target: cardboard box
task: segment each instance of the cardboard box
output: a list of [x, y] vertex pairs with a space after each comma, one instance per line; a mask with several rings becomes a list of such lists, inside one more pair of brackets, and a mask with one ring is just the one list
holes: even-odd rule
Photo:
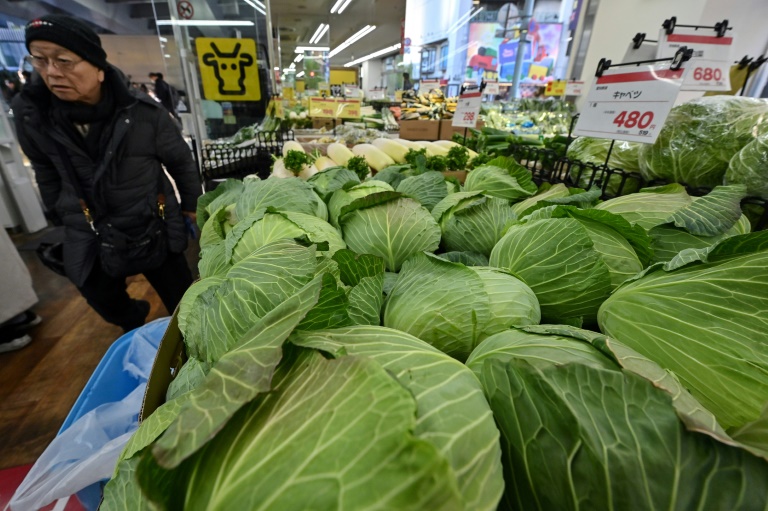
[[178, 326], [178, 307], [171, 319], [160, 343], [148, 381], [138, 421], [142, 421], [165, 403], [167, 390], [175, 374], [177, 374], [186, 359], [183, 338]]
[[[461, 127], [452, 127], [452, 120], [445, 120], [440, 122], [446, 124], [441, 127], [441, 140], [451, 140], [453, 134], [457, 133], [462, 136], [463, 136], [465, 132], [465, 128]], [[480, 130], [484, 125], [484, 121], [478, 120], [477, 124], [475, 129]], [[471, 136], [470, 128], [467, 128], [467, 137]]]
[[337, 122], [333, 119], [329, 118], [313, 118], [313, 129], [320, 129], [324, 128], [327, 130], [333, 130]]
[[440, 125], [440, 121], [416, 120], [404, 121], [399, 121], [400, 128], [399, 135], [401, 139], [408, 140], [417, 140], [430, 141], [439, 140]]

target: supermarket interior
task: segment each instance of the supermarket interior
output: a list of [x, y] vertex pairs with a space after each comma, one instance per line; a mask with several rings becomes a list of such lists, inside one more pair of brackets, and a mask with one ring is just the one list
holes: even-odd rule
[[768, 510], [768, 57], [767, 0], [0, 0], [0, 486], [0, 511], [157, 510], [596, 510]]

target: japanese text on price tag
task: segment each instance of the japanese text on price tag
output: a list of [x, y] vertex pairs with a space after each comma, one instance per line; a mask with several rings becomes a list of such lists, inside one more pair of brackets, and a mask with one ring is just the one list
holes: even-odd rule
[[660, 32], [656, 58], [671, 58], [683, 46], [693, 50], [692, 59], [700, 58], [723, 61], [730, 61], [734, 38], [732, 34], [718, 37], [713, 30], [709, 31], [685, 27], [675, 27], [674, 33], [668, 35], [663, 27]]
[[694, 59], [686, 65], [688, 69], [683, 82], [682, 90], [707, 91], [711, 90], [718, 91], [731, 91], [730, 76], [730, 70], [731, 64], [726, 61], [721, 61], [706, 59]]
[[337, 102], [336, 117], [340, 119], [357, 119], [361, 117], [361, 99], [351, 99], [343, 100], [339, 99]]
[[480, 92], [474, 92], [463, 94], [459, 97], [456, 110], [452, 122], [452, 126], [456, 127], [475, 128], [477, 123], [481, 106], [482, 97]]
[[678, 95], [686, 69], [671, 70], [668, 63], [658, 65], [606, 70], [592, 85], [574, 131], [575, 135], [581, 135], [647, 143], [654, 143]]
[[336, 103], [335, 99], [328, 99], [312, 97], [310, 98], [309, 111], [309, 116], [313, 118], [336, 118]]
[[368, 93], [368, 99], [375, 100], [380, 100], [385, 99], [385, 95], [386, 91], [384, 90], [370, 90]]
[[560, 80], [555, 80], [547, 84], [545, 91], [545, 96], [561, 96], [565, 95], [566, 91], [566, 86], [567, 82]]

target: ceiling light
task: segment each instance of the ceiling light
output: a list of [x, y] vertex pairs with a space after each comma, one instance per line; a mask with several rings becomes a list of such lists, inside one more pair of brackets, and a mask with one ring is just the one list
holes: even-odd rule
[[288, 67], [291, 69], [295, 69], [296, 65], [296, 63], [290, 63], [292, 64]]
[[342, 13], [351, 2], [351, 0], [346, 0], [341, 6], [338, 11], [338, 14], [342, 14]]
[[281, 69], [278, 67], [274, 67], [274, 69], [273, 67], [274, 71], [278, 71]]
[[171, 58], [171, 55], [169, 54], [164, 54], [164, 57], [167, 58]]
[[395, 44], [395, 45], [388, 47], [355, 60], [344, 65], [344, 67], [350, 67], [376, 57], [390, 53], [396, 50], [400, 49], [401, 45], [400, 43]]
[[297, 55], [293, 62], [297, 63], [303, 60], [304, 59], [304, 55], [302, 54], [298, 54], [300, 55]]
[[333, 6], [330, 11], [331, 14], [335, 13], [339, 7], [344, 1], [345, 0], [337, 0]]
[[254, 0], [257, 5], [264, 10], [266, 10], [266, 5], [260, 0]]
[[250, 0], [244, 0], [244, 1], [258, 12], [265, 16], [266, 16], [266, 13], [264, 9]]
[[315, 44], [320, 42], [328, 31], [329, 29], [329, 24], [325, 24], [325, 26], [317, 38], [317, 39], [315, 42]]
[[283, 69], [283, 72], [284, 74], [295, 73], [295, 69], [289, 68], [285, 69]]
[[253, 22], [249, 21], [231, 20], [232, 21], [220, 20], [200, 20], [198, 21], [194, 20], [159, 20], [155, 23], [159, 26], [169, 26], [173, 25], [178, 26], [254, 26]]
[[328, 51], [331, 49], [329, 47], [325, 46], [299, 46], [295, 48], [295, 53], [302, 53], [308, 51], [316, 51], [323, 52]]
[[160, 41], [164, 43], [168, 41], [169, 40], [165, 37], [159, 37]]
[[335, 48], [329, 53], [328, 58], [330, 58], [336, 55], [363, 37], [367, 35], [377, 28], [376, 26], [366, 25], [366, 26], [353, 35], [341, 44]]
[[321, 23], [317, 28], [313, 36], [309, 39], [309, 44], [314, 44], [319, 37], [318, 38], [319, 35], [322, 31], [325, 25], [324, 23]]
[[297, 73], [295, 77], [297, 78], [301, 78], [305, 76], [305, 72], [303, 71], [299, 72], [301, 73]]

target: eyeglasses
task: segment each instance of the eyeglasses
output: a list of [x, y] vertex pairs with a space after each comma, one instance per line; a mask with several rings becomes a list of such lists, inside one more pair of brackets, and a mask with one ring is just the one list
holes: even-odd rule
[[59, 57], [50, 59], [33, 55], [27, 55], [25, 59], [35, 70], [40, 71], [47, 70], [48, 66], [52, 66], [63, 73], [71, 72], [75, 66], [85, 59], [75, 60]]

